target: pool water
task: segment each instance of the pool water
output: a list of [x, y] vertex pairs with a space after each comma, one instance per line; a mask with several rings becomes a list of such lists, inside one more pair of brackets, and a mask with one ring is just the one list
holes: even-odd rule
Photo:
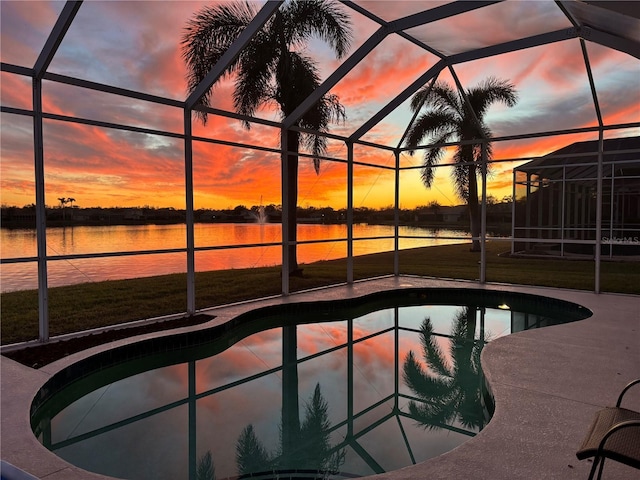
[[32, 428], [41, 442], [60, 457], [84, 469], [118, 478], [210, 480], [248, 476], [255, 478], [339, 478], [372, 475], [411, 465], [451, 450], [480, 431], [489, 422], [493, 408], [480, 365], [480, 353], [487, 342], [511, 333], [586, 318], [591, 312], [575, 304], [521, 294], [475, 290], [415, 289], [380, 293], [342, 302], [304, 303], [256, 310], [209, 330], [141, 342], [94, 356], [59, 373], [42, 389], [32, 405]]

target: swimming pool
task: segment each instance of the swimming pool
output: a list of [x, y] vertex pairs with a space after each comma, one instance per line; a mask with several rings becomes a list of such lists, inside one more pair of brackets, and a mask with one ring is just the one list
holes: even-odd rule
[[246, 476], [261, 478], [337, 478], [369, 475], [417, 463], [450, 450], [481, 430], [490, 419], [492, 405], [478, 360], [486, 342], [509, 333], [587, 318], [591, 311], [574, 304], [549, 298], [509, 292], [431, 288], [388, 291], [337, 302], [296, 303], [254, 310], [212, 329], [144, 341], [107, 351], [77, 363], [58, 373], [41, 390], [32, 405], [32, 428], [41, 442], [61, 457], [84, 469], [122, 478], [215, 478]]

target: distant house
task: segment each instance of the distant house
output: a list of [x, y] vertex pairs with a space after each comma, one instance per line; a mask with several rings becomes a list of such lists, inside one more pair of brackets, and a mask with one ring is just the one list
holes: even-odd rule
[[[597, 233], [597, 216], [601, 216], [601, 238], [603, 254], [640, 254], [640, 137], [626, 137], [603, 140], [601, 187], [598, 191], [598, 141], [577, 142], [515, 168], [514, 239], [513, 250], [535, 251], [562, 255], [573, 254], [594, 255], [594, 244]], [[598, 213], [598, 202], [599, 197], [601, 208]]]
[[416, 210], [413, 215], [413, 221], [418, 222], [440, 222], [452, 224], [467, 221], [468, 215], [468, 210], [466, 205], [450, 206], [442, 206], [438, 205], [437, 207], [422, 207]]
[[462, 221], [464, 216], [468, 215], [468, 209], [466, 205], [459, 205], [457, 206], [443, 206], [439, 207], [439, 214], [441, 215], [443, 222], [448, 223], [456, 223]]
[[90, 212], [86, 212], [82, 210], [78, 209], [74, 209], [73, 214], [73, 221], [76, 222], [81, 223], [89, 221], [91, 217], [90, 216]]
[[35, 227], [36, 223], [36, 210], [32, 207], [25, 207], [21, 208], [15, 207], [7, 207], [3, 206], [1, 210], [2, 213], [1, 218], [1, 222], [2, 226], [21, 226], [23, 225], [31, 227]]
[[124, 211], [124, 219], [127, 220], [136, 220], [136, 221], [140, 220], [144, 218], [144, 214], [142, 210], [143, 209], [135, 208], [129, 208]]

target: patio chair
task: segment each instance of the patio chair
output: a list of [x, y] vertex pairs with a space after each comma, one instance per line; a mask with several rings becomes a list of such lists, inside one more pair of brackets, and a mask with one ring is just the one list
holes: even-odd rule
[[633, 385], [640, 384], [640, 378], [627, 384], [620, 394], [615, 407], [609, 407], [602, 409], [597, 412], [586, 436], [576, 455], [579, 460], [593, 457], [593, 464], [588, 479], [592, 480], [599, 464], [598, 480], [602, 475], [605, 459], [608, 458], [636, 468], [640, 470], [640, 413], [620, 406], [624, 395]]

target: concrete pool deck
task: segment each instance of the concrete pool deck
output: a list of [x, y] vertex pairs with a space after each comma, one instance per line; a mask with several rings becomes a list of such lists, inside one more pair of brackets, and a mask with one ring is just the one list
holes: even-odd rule
[[[220, 324], [246, 311], [267, 305], [302, 301], [341, 299], [395, 288], [426, 287], [480, 288], [521, 292], [562, 299], [583, 305], [594, 313], [590, 318], [577, 322], [521, 332], [497, 339], [483, 349], [482, 366], [496, 403], [494, 416], [486, 428], [476, 436], [451, 451], [420, 464], [376, 476], [381, 480], [474, 478], [491, 480], [536, 479], [586, 479], [591, 465], [589, 461], [578, 461], [575, 455], [594, 413], [600, 408], [613, 405], [621, 389], [631, 380], [640, 377], [640, 296], [595, 293], [548, 288], [446, 281], [403, 276], [358, 282], [351, 286], [341, 286], [209, 310], [217, 316], [211, 323]], [[1, 458], [38, 478], [50, 480], [84, 480], [109, 478], [84, 471], [66, 462], [44, 448], [31, 433], [29, 422], [29, 407], [37, 391], [55, 372], [89, 355], [133, 340], [128, 339], [78, 353], [37, 370], [26, 367], [1, 356], [1, 413], [0, 450]], [[605, 467], [603, 479], [627, 480], [640, 477], [640, 471], [609, 461]], [[640, 385], [628, 391], [623, 405], [640, 411]], [[165, 335], [186, 330], [178, 329], [135, 338]], [[207, 324], [188, 329], [205, 328]]]

